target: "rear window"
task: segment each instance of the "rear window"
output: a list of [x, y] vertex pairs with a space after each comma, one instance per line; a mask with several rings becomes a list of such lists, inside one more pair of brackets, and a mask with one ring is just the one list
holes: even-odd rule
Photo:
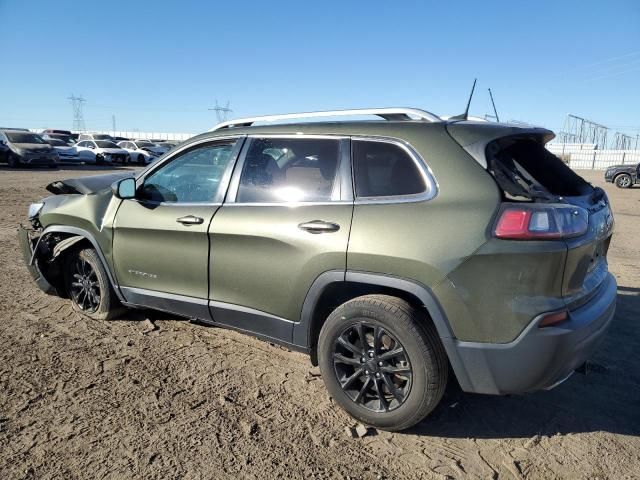
[[556, 156], [547, 150], [544, 145], [534, 139], [508, 137], [491, 142], [487, 147], [486, 153], [488, 170], [493, 176], [506, 198], [510, 200], [532, 201], [538, 199], [552, 199], [558, 196], [578, 196], [587, 194], [592, 191], [592, 187]]
[[357, 197], [383, 197], [413, 195], [423, 193], [426, 189], [424, 177], [414, 161], [406, 151], [397, 145], [388, 142], [361, 140], [355, 140], [352, 147], [353, 155], [353, 170]]

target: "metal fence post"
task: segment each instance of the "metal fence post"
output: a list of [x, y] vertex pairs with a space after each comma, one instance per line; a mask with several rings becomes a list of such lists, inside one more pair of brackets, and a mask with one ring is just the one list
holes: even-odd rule
[[595, 164], [596, 160], [597, 150], [594, 150], [592, 165], [592, 168], [590, 169], [594, 170], [595, 168]]
[[623, 151], [622, 164], [623, 166], [625, 162], [626, 152], [626, 151]]

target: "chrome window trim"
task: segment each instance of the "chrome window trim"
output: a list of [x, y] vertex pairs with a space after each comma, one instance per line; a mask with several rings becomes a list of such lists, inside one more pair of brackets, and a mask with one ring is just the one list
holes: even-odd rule
[[[347, 162], [347, 167], [350, 171], [350, 144], [348, 135], [314, 134], [306, 134], [301, 132], [297, 132], [292, 134], [252, 134], [248, 135], [242, 150], [237, 161], [228, 190], [227, 198], [225, 199], [224, 206], [269, 206], [294, 207], [316, 205], [329, 205], [352, 204], [352, 188], [345, 188], [344, 172], [345, 168], [343, 165]], [[274, 138], [298, 140], [303, 139], [326, 139], [338, 141], [340, 146], [339, 159], [339, 164], [336, 170], [336, 176], [338, 181], [334, 185], [332, 196], [339, 195], [336, 200], [331, 200], [300, 202], [238, 202], [236, 201], [243, 169], [247, 154], [252, 142], [255, 138]], [[339, 188], [335, 187], [339, 184]]]
[[145, 179], [151, 174], [174, 160], [187, 150], [199, 147], [206, 144], [213, 144], [221, 141], [234, 140], [236, 141], [231, 154], [232, 157], [225, 169], [220, 180], [215, 202], [157, 202], [149, 200], [137, 199], [132, 199], [140, 203], [167, 206], [221, 206], [227, 193], [232, 173], [242, 151], [246, 137], [243, 133], [239, 135], [229, 135], [214, 137], [210, 137], [182, 146], [161, 161], [148, 167], [135, 177], [136, 185], [136, 192], [143, 184]]
[[395, 145], [404, 150], [409, 156], [417, 167], [425, 183], [426, 187], [425, 191], [418, 194], [399, 195], [391, 196], [376, 196], [358, 197], [356, 193], [355, 184], [355, 176], [353, 172], [353, 155], [351, 158], [351, 165], [353, 181], [353, 192], [355, 200], [354, 205], [379, 204], [414, 203], [432, 200], [437, 196], [439, 190], [439, 186], [428, 164], [409, 142], [400, 138], [381, 136], [369, 136], [351, 135], [352, 142], [360, 141], [364, 141], [384, 143]]

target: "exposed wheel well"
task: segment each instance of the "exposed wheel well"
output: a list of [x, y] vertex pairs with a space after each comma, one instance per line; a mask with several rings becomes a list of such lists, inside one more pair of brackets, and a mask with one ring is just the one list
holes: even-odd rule
[[374, 294], [383, 294], [403, 299], [412, 305], [419, 308], [424, 309], [423, 303], [419, 298], [412, 294], [402, 290], [384, 286], [372, 284], [351, 282], [336, 282], [328, 285], [323, 291], [316, 303], [312, 316], [309, 331], [309, 341], [311, 361], [313, 365], [317, 365], [317, 345], [320, 331], [330, 313], [342, 304], [352, 299], [363, 295]]
[[612, 180], [613, 182], [617, 181], [615, 180], [622, 175], [626, 175], [632, 177], [632, 174], [628, 172], [620, 172], [616, 174], [615, 174]]
[[[93, 248], [92, 244], [87, 238], [74, 234], [63, 232], [49, 233], [48, 235], [40, 241], [36, 258], [39, 270], [47, 281], [55, 288], [58, 295], [64, 297], [68, 296], [64, 287], [64, 268], [66, 256], [85, 248]], [[56, 246], [72, 238], [78, 239], [60, 251], [57, 251]]]

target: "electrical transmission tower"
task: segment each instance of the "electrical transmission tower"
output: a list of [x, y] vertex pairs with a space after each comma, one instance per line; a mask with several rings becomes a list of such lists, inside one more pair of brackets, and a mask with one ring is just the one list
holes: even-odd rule
[[67, 98], [71, 101], [73, 112], [73, 129], [77, 131], [85, 131], [85, 125], [83, 113], [83, 103], [87, 101], [81, 96], [77, 97], [73, 94]]
[[233, 112], [230, 108], [230, 103], [231, 102], [227, 101], [225, 106], [220, 106], [216, 98], [214, 108], [207, 109], [216, 112], [217, 119], [219, 123], [225, 122], [229, 118], [229, 114]]
[[614, 138], [613, 145], [613, 149], [620, 150], [628, 150], [632, 149], [632, 144], [635, 139], [628, 135], [616, 131]]
[[558, 141], [562, 143], [589, 144], [595, 144], [596, 148], [601, 149], [606, 148], [607, 140], [607, 136], [609, 128], [603, 125], [597, 123], [571, 114], [568, 114], [562, 131], [558, 132]]

